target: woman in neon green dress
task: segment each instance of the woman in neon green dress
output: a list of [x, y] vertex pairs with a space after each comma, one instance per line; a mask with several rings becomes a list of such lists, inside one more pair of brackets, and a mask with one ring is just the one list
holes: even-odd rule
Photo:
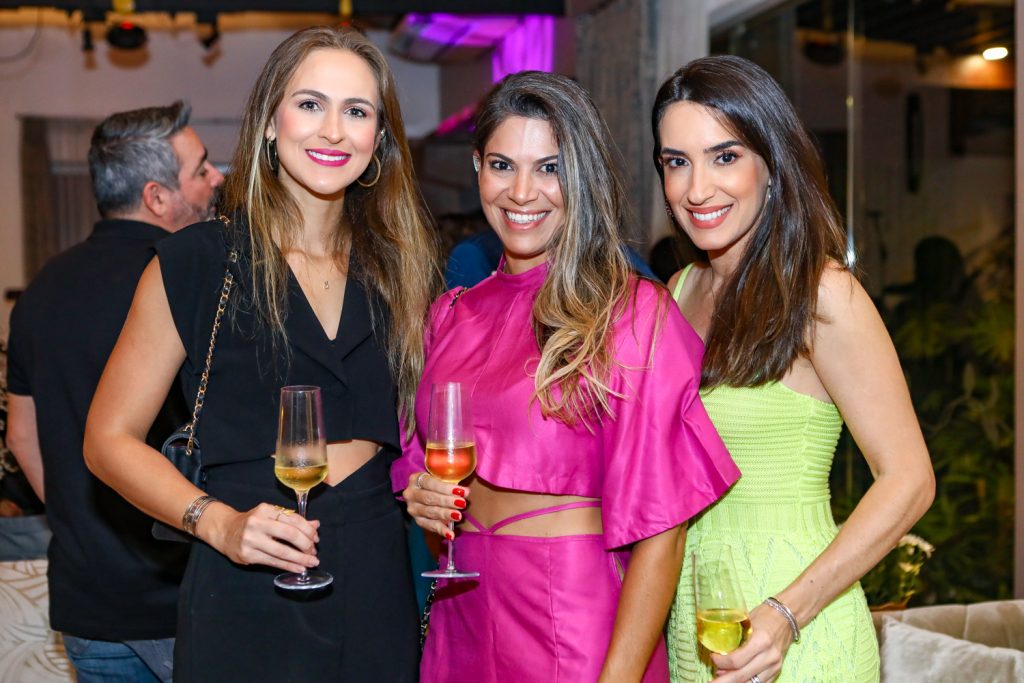
[[[668, 628], [672, 680], [689, 683], [714, 679], [726, 683], [862, 682], [879, 680], [878, 646], [859, 580], [926, 511], [934, 495], [933, 471], [893, 346], [870, 299], [847, 267], [845, 241], [814, 145], [777, 83], [762, 69], [742, 58], [722, 56], [699, 59], [678, 70], [660, 89], [653, 110], [655, 157], [670, 214], [706, 258], [675, 275], [669, 284], [679, 307], [706, 342], [701, 395], [711, 418], [743, 475], [727, 494], [692, 523], [687, 535], [687, 557], [709, 539], [732, 544], [753, 629], [748, 641], [729, 655], [709, 655], [698, 651], [691, 562], [685, 562]], [[830, 513], [828, 475], [843, 419], [870, 464], [875, 481], [839, 532]]]

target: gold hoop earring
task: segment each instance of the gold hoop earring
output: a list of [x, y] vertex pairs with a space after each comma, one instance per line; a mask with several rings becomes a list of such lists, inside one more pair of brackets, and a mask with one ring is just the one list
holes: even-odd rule
[[279, 161], [275, 137], [270, 139], [265, 139], [266, 144], [264, 148], [265, 157], [272, 173], [277, 174], [279, 167]]
[[357, 183], [361, 186], [365, 188], [370, 188], [376, 185], [379, 180], [381, 173], [381, 164], [380, 160], [376, 154], [372, 158], [377, 165], [377, 169], [376, 174], [374, 178], [371, 182], [367, 183], [362, 182], [361, 180], [357, 179]]

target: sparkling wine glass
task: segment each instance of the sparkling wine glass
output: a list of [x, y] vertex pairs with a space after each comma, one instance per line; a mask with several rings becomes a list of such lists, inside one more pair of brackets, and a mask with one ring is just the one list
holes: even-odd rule
[[[276, 451], [275, 474], [279, 481], [296, 492], [298, 513], [305, 518], [308, 493], [310, 489], [319, 484], [326, 478], [328, 470], [320, 388], [315, 386], [284, 386], [280, 394], [279, 429]], [[332, 583], [333, 577], [325, 571], [304, 569], [301, 573], [283, 573], [274, 578], [274, 583], [277, 587], [288, 590], [309, 590], [322, 588]]]
[[751, 634], [751, 623], [741, 590], [730, 545], [719, 542], [704, 543], [692, 556], [696, 604], [698, 641], [709, 651], [719, 654], [727, 654], [738, 648]]
[[[470, 401], [459, 382], [432, 384], [430, 397], [425, 454], [425, 466], [429, 474], [447, 483], [456, 484], [473, 474], [476, 464], [475, 443], [472, 428]], [[455, 566], [453, 553], [455, 521], [449, 521], [449, 529], [453, 539], [447, 542], [448, 552], [446, 568], [422, 573], [424, 577], [455, 579], [479, 577], [479, 573], [458, 571]]]

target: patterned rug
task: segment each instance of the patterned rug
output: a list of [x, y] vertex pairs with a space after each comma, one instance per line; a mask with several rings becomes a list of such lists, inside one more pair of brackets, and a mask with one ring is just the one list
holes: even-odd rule
[[64, 683], [75, 680], [72, 668], [66, 657], [61, 636], [50, 629], [48, 615], [47, 563], [45, 559], [0, 562], [0, 683]]

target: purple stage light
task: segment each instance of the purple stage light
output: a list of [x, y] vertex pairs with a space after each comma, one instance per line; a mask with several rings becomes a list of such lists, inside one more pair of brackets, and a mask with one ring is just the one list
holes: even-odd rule
[[517, 28], [507, 33], [496, 46], [492, 56], [492, 79], [496, 83], [509, 74], [524, 70], [552, 71], [554, 63], [554, 18], [546, 15], [527, 15], [522, 17]]

